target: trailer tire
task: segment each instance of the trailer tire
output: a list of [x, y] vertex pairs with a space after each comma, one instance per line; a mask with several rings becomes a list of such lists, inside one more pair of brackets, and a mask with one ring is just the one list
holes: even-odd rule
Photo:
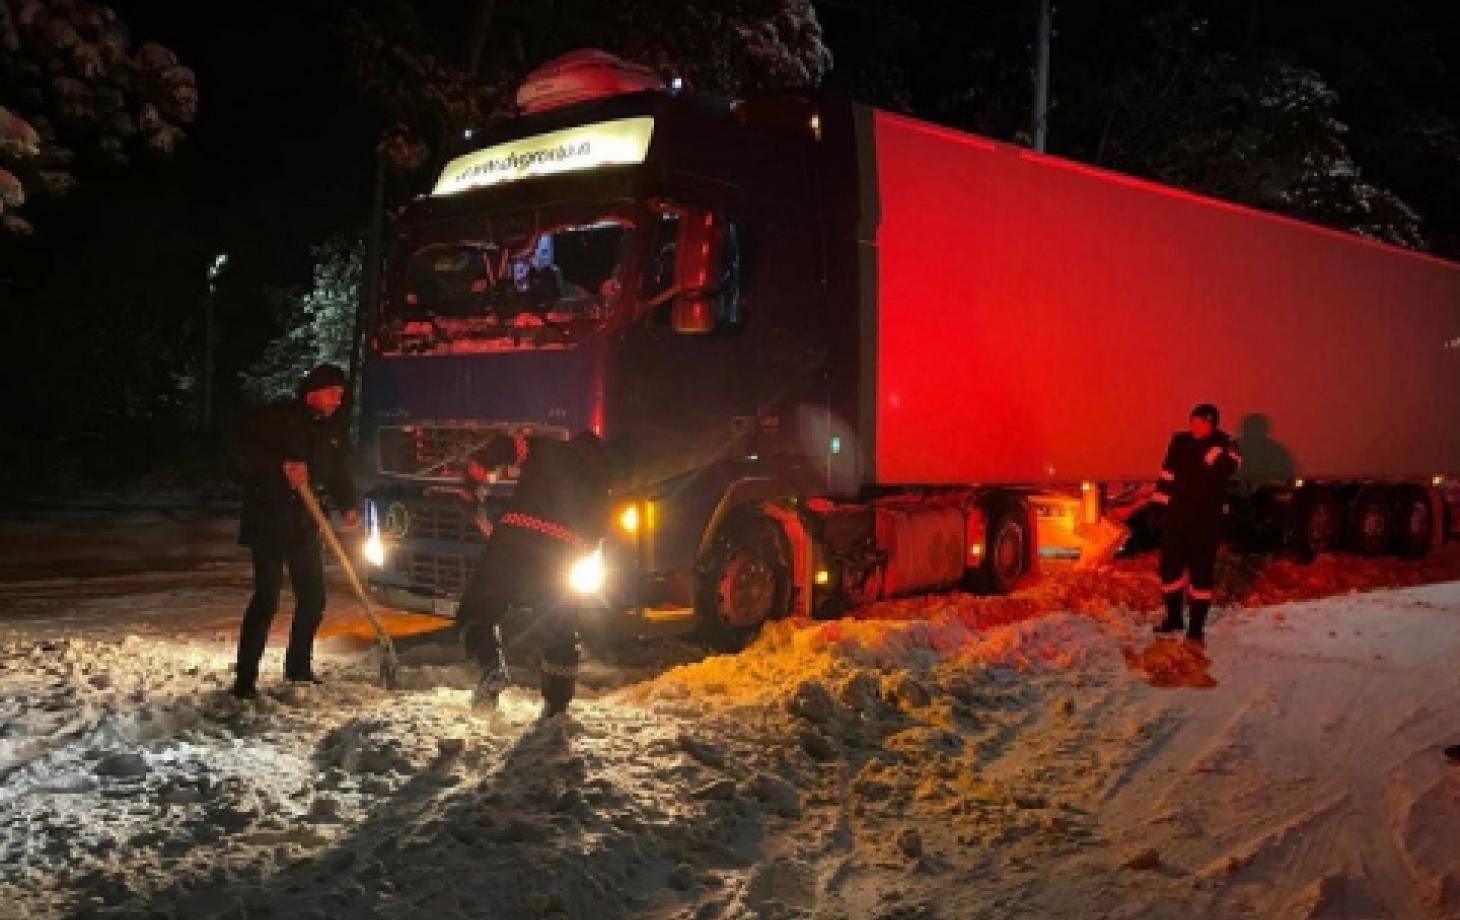
[[742, 510], [734, 513], [717, 531], [697, 569], [695, 612], [697, 635], [704, 644], [717, 651], [732, 652], [740, 650], [755, 636], [766, 621], [784, 616], [790, 609], [792, 589], [790, 550], [784, 535], [774, 522], [758, 511]]
[[1290, 514], [1290, 505], [1279, 491], [1264, 487], [1246, 498], [1238, 497], [1233, 499], [1235, 511], [1234, 517], [1237, 524], [1234, 543], [1246, 550], [1261, 552], [1275, 552], [1284, 548], [1286, 521]]
[[1388, 551], [1392, 542], [1392, 524], [1394, 516], [1389, 495], [1383, 488], [1370, 486], [1362, 489], [1356, 497], [1350, 510], [1347, 545], [1354, 553], [1370, 556], [1378, 556]]
[[978, 571], [978, 585], [986, 593], [1002, 595], [1011, 593], [1028, 572], [1030, 547], [1033, 535], [1030, 531], [1029, 517], [1026, 506], [1018, 499], [1009, 499], [995, 506], [989, 516], [990, 525], [987, 532], [985, 557]]
[[1314, 486], [1300, 491], [1294, 499], [1292, 524], [1288, 544], [1302, 562], [1311, 562], [1320, 554], [1332, 552], [1339, 546], [1342, 529], [1342, 509], [1336, 497], [1326, 488]]
[[1414, 486], [1403, 486], [1396, 490], [1393, 505], [1392, 532], [1394, 552], [1403, 558], [1418, 559], [1425, 557], [1433, 549], [1435, 532], [1434, 517], [1436, 510], [1430, 496], [1424, 489]]

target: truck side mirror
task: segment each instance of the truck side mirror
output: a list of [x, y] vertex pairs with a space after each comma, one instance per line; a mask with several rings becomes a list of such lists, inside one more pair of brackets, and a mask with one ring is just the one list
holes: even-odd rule
[[675, 279], [678, 292], [673, 310], [673, 328], [678, 333], [701, 334], [713, 331], [716, 324], [717, 295], [725, 270], [726, 234], [722, 223], [711, 211], [692, 210], [679, 219], [675, 258]]

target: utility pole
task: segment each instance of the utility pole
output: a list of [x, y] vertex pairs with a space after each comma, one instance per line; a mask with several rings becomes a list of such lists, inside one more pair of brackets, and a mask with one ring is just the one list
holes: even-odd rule
[[1035, 47], [1036, 58], [1035, 67], [1035, 91], [1031, 133], [1033, 148], [1040, 152], [1046, 152], [1047, 140], [1050, 61], [1050, 49], [1052, 30], [1052, 15], [1051, 0], [1041, 0]]

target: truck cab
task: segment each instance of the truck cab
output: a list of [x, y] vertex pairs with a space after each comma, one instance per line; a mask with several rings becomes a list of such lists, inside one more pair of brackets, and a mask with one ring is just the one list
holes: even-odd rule
[[827, 492], [857, 479], [854, 445], [834, 432], [828, 306], [827, 224], [813, 162], [822, 129], [816, 105], [798, 96], [749, 105], [661, 86], [603, 95], [578, 94], [570, 103], [513, 119], [446, 166], [432, 193], [410, 203], [389, 230], [375, 321], [364, 366], [363, 437], [371, 473], [367, 512], [369, 580], [383, 601], [397, 607], [451, 615], [485, 539], [474, 520], [498, 516], [511, 493], [515, 470], [475, 495], [461, 488], [467, 456], [495, 435], [566, 438], [589, 429], [612, 445], [623, 467], [612, 545], [605, 548], [613, 574], [604, 605], [653, 623], [688, 626], [694, 591], [692, 571], [711, 523], [733, 505], [767, 496]]

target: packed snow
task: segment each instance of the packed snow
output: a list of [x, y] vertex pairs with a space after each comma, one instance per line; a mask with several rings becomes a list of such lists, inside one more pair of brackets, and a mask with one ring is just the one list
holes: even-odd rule
[[[1460, 917], [1460, 771], [1439, 755], [1460, 733], [1460, 554], [1454, 546], [1423, 564], [1325, 557], [1316, 564], [1225, 559], [1222, 602], [1206, 648], [1150, 639], [1154, 560], [1126, 560], [1099, 572], [1060, 572], [1009, 599], [946, 597], [883, 604], [844, 621], [775, 623], [744, 653], [700, 659], [677, 646], [645, 652], [634, 669], [602, 667], [568, 716], [540, 721], [534, 692], [514, 687], [495, 718], [470, 710], [471, 671], [445, 639], [405, 652], [402, 690], [380, 688], [377, 660], [344, 591], [335, 585], [320, 663], [329, 683], [305, 689], [269, 682], [259, 704], [241, 704], [225, 694], [248, 569], [224, 540], [156, 538], [169, 552], [146, 553], [150, 533], [177, 525], [158, 522], [57, 539], [55, 529], [5, 530], [8, 558], [0, 567], [0, 916], [564, 918]], [[278, 674], [280, 649], [272, 646], [263, 673]], [[398, 617], [397, 628], [440, 624]]]

